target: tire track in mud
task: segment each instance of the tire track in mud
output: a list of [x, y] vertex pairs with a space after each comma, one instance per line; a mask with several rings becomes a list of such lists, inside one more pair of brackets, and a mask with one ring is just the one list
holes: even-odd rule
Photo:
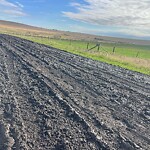
[[[7, 120], [8, 116], [11, 116], [10, 111], [10, 103], [11, 95], [10, 91], [7, 90], [7, 87], [10, 86], [10, 81], [8, 71], [7, 65], [5, 61], [5, 57], [7, 57], [3, 52], [0, 48], [0, 51], [0, 69], [0, 78], [1, 90], [0, 95], [1, 93], [0, 100], [1, 104], [0, 111], [0, 136], [1, 134], [0, 141], [0, 149], [11, 149], [14, 144], [14, 140], [12, 136], [11, 135], [10, 126], [11, 124], [9, 120]], [[9, 92], [9, 96], [8, 94]]]
[[[86, 138], [95, 143], [96, 143], [97, 147], [97, 148], [108, 149], [106, 145], [107, 144], [102, 143], [98, 140], [96, 135], [92, 131], [92, 130], [88, 124], [77, 112], [73, 110], [71, 106], [60, 97], [60, 95], [56, 94], [55, 93], [51, 88], [51, 90], [51, 91], [55, 97], [58, 101], [62, 108], [63, 106], [66, 111], [67, 109], [67, 112], [68, 116], [72, 118], [72, 119], [76, 119], [74, 121], [78, 122], [79, 123], [83, 126], [83, 129], [82, 130], [86, 129], [85, 136], [86, 134]], [[28, 71], [29, 74], [30, 72], [32, 76], [35, 74], [40, 74], [39, 72], [33, 72], [34, 68], [31, 64], [18, 55], [16, 52], [13, 52], [13, 54], [15, 54], [18, 59], [20, 57], [20, 62], [24, 62], [22, 64]], [[50, 86], [47, 85], [47, 82], [44, 82], [45, 85], [43, 86], [47, 86], [49, 87], [46, 87], [50, 89]], [[57, 93], [59, 92], [57, 88], [57, 85], [55, 88]], [[44, 77], [42, 78], [47, 78], [43, 75], [42, 74], [40, 75]], [[53, 82], [50, 83], [54, 84]], [[32, 69], [29, 68], [32, 67]], [[13, 49], [12, 47], [11, 49]], [[38, 78], [37, 76], [36, 78]], [[26, 64], [28, 65], [25, 65]], [[104, 145], [106, 146], [103, 146]]]
[[[51, 48], [14, 37], [4, 35], [0, 35], [0, 46], [3, 52], [7, 53], [10, 59], [13, 60], [16, 67], [15, 71], [16, 81], [11, 84], [18, 83], [14, 90], [22, 93], [20, 99], [14, 105], [19, 105], [21, 121], [24, 125], [24, 130], [23, 134], [26, 134], [26, 140], [23, 140], [26, 147], [26, 149], [73, 149], [139, 149], [149, 149], [150, 140], [147, 131], [149, 128], [149, 97], [150, 81], [148, 76], [143, 75], [125, 70], [105, 64], [94, 61]], [[63, 132], [66, 131], [65, 127], [60, 131], [60, 123], [65, 125], [72, 124], [68, 128], [66, 133]], [[15, 72], [11, 70], [11, 79]], [[107, 71], [109, 67], [112, 71], [111, 73]], [[70, 137], [68, 138], [68, 132], [70, 132]], [[5, 62], [9, 61], [6, 57]], [[140, 81], [133, 80], [134, 78]], [[55, 129], [52, 127], [56, 125]], [[126, 76], [123, 76], [125, 72]], [[29, 114], [26, 117], [25, 114]]]
[[[19, 92], [14, 90], [15, 85], [13, 82], [14, 78], [13, 77], [12, 69], [14, 69], [12, 58], [8, 55], [2, 51], [0, 52], [3, 53], [4, 71], [5, 77], [4, 84], [5, 98], [1, 99], [6, 101], [3, 102], [4, 106], [4, 117], [5, 119], [3, 124], [2, 124], [5, 137], [5, 143], [6, 141], [5, 148], [8, 149], [28, 149], [26, 143], [26, 132], [24, 128], [24, 123], [20, 114], [21, 114], [21, 109], [20, 111], [19, 107], [16, 94], [14, 93]], [[6, 119], [6, 123], [5, 121]]]
[[[106, 130], [108, 132], [109, 131], [110, 133], [113, 133], [113, 131], [110, 130], [109, 128], [107, 128], [105, 125], [101, 125], [101, 123], [96, 118], [92, 118], [92, 120], [94, 120], [94, 125], [98, 126], [98, 129], [101, 129], [102, 128], [104, 131]], [[89, 125], [87, 125], [87, 121], [85, 121], [86, 126], [88, 126], [88, 128], [90, 128]], [[85, 120], [83, 118], [79, 120]], [[87, 114], [90, 116], [90, 113]], [[81, 118], [79, 115], [78, 118]], [[96, 134], [95, 137], [97, 134], [94, 132], [94, 134]], [[86, 116], [86, 114], [83, 115]], [[62, 91], [62, 89], [60, 89]], [[81, 110], [82, 108], [80, 108]], [[29, 58], [29, 55], [28, 55]], [[32, 67], [35, 68], [35, 67]], [[67, 95], [68, 98], [68, 95]], [[69, 106], [70, 109], [70, 106]], [[56, 86], [57, 87], [57, 85]], [[65, 93], [63, 92], [63, 93]], [[90, 130], [91, 131], [91, 129]], [[31, 64], [30, 65], [31, 65]], [[29, 66], [29, 65], [28, 66]], [[41, 67], [42, 67], [42, 66]], [[39, 74], [39, 73], [38, 73]], [[45, 78], [45, 77], [44, 77]], [[52, 82], [52, 81], [51, 82]], [[54, 83], [53, 83], [54, 84]], [[86, 113], [87, 113], [87, 112]], [[105, 129], [105, 130], [104, 130]], [[102, 134], [102, 133], [101, 133]], [[98, 137], [98, 136], [97, 136]], [[108, 138], [108, 137], [107, 138]], [[109, 138], [110, 138], [110, 137]]]
[[[109, 130], [110, 133], [114, 133], [104, 125], [100, 125], [102, 124], [95, 118], [92, 118], [93, 121], [94, 119], [94, 124], [99, 128], [97, 129], [102, 129], [100, 128], [105, 129], [104, 132], [106, 129], [107, 133]], [[96, 134], [95, 137], [97, 135], [98, 138], [98, 135], [95, 133], [96, 131], [92, 131], [94, 132], [94, 134]], [[87, 121], [85, 121], [86, 125], [87, 127]], [[88, 124], [88, 128], [90, 128], [89, 125]], [[87, 114], [90, 116], [90, 113]], [[86, 114], [83, 115], [86, 116]], [[80, 116], [78, 117], [82, 118]], [[91, 131], [93, 130], [90, 129], [90, 130]], [[25, 56], [24, 54], [23, 57]], [[110, 139], [110, 134], [109, 137]], [[81, 107], [80, 109], [82, 109]], [[28, 56], [29, 58], [29, 55]], [[29, 65], [28, 64], [28, 66], [29, 66]], [[62, 89], [61, 90], [62, 92]], [[68, 95], [67, 96], [68, 98]], [[89, 118], [89, 117], [88, 116], [88, 118]], [[83, 120], [84, 120], [85, 119], [83, 119]], [[101, 132], [101, 134], [102, 134], [102, 133]], [[107, 138], [108, 138], [108, 137], [107, 136]], [[82, 120], [82, 119], [81, 119], [81, 120]]]

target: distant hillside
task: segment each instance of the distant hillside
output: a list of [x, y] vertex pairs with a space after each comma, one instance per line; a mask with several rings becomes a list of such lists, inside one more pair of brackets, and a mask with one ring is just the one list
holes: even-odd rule
[[3, 25], [13, 27], [23, 28], [27, 29], [40, 30], [46, 30], [46, 31], [49, 29], [46, 29], [38, 27], [33, 26], [20, 23], [7, 21], [1, 20], [0, 21], [0, 25]]
[[[103, 36], [99, 36], [87, 34], [71, 32], [64, 31], [52, 30], [39, 27], [37, 27], [20, 23], [12, 22], [8, 21], [0, 20], [0, 29], [6, 30], [9, 29], [9, 31], [13, 31], [18, 32], [24, 31], [24, 33], [34, 33], [39, 34], [43, 36], [43, 35], [48, 36], [60, 37], [65, 39], [78, 40], [96, 41], [99, 42], [103, 41], [108, 42], [125, 43], [135, 44], [140, 45], [150, 45], [150, 41], [146, 40], [137, 40], [131, 39], [119, 38]], [[16, 30], [19, 29], [21, 30]]]

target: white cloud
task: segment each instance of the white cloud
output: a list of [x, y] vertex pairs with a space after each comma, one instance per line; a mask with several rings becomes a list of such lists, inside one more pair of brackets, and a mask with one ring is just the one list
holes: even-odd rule
[[124, 35], [126, 37], [132, 37], [132, 36], [140, 38], [144, 37], [146, 38], [150, 38], [150, 33], [149, 35], [150, 31], [148, 30], [143, 30], [139, 28], [135, 28], [131, 30], [131, 28], [130, 27], [124, 28], [118, 28], [118, 29], [116, 28], [112, 30], [112, 28], [106, 28], [108, 29], [100, 28], [90, 28], [74, 24], [75, 25], [70, 25], [69, 28], [73, 31], [84, 33], [86, 33], [98, 35], [109, 35], [113, 36], [111, 35], [117, 36]]
[[139, 32], [139, 36], [146, 34], [147, 35], [148, 33], [145, 33], [145, 31], [149, 31], [149, 35], [150, 37], [150, 32], [149, 27], [150, 29], [150, 0], [124, 0], [126, 1], [120, 0], [84, 0], [85, 2], [84, 4], [78, 3], [71, 3], [72, 7], [76, 8], [77, 12], [63, 12], [64, 15], [72, 19], [77, 20], [84, 22], [98, 25], [113, 26], [120, 28], [123, 28], [129, 31], [130, 30], [134, 29], [135, 27], [138, 28], [138, 33], [137, 30], [135, 36], [137, 36]]
[[16, 2], [17, 5], [22, 8], [25, 6], [21, 4], [22, 3]]
[[148, 29], [136, 28], [132, 29], [134, 28], [130, 29], [132, 28], [123, 28], [125, 29], [120, 29], [119, 32], [120, 33], [131, 36], [133, 35], [137, 37], [142, 37], [140, 38], [145, 37], [146, 37], [150, 38], [150, 30]]
[[0, 0], [0, 5], [4, 6], [17, 8], [17, 5], [16, 5], [5, 0]]
[[26, 16], [26, 14], [20, 11], [16, 10], [4, 10], [3, 12], [6, 14], [13, 15], [14, 17], [25, 16]]
[[7, 0], [0, 0], [0, 12], [2, 17], [4, 16], [2, 15], [7, 15], [13, 17], [17, 17], [26, 16], [26, 13], [23, 12], [23, 8], [24, 6], [18, 2], [13, 2], [15, 3], [10, 2]]

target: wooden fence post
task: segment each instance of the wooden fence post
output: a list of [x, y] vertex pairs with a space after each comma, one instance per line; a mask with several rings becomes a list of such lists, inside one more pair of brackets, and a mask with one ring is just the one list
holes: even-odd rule
[[100, 49], [100, 44], [97, 44], [98, 48], [98, 52]]
[[139, 50], [136, 55], [137, 58], [139, 54]]
[[93, 49], [97, 47], [99, 48], [97, 50], [101, 49], [100, 48], [100, 44], [96, 44], [96, 45], [89, 49], [88, 50], [88, 51]]
[[70, 41], [70, 46], [71, 44], [71, 39]]
[[113, 54], [115, 52], [115, 48], [117, 47], [113, 47]]
[[89, 41], [87, 44], [87, 49], [89, 49]]

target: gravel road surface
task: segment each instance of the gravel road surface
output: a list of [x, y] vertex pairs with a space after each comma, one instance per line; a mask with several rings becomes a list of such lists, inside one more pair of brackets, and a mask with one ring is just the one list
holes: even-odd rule
[[75, 55], [50, 47], [42, 45], [15, 37], [1, 34], [0, 37], [0, 150], [150, 150], [150, 76], [145, 75], [103, 63], [95, 61]]

